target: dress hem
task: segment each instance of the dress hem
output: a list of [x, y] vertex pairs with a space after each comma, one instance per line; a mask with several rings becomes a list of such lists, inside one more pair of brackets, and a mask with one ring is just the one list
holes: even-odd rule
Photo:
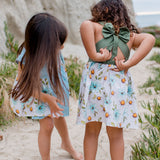
[[[51, 116], [52, 115], [40, 116], [36, 116], [26, 115], [22, 115], [22, 116], [15, 113], [18, 117], [28, 117], [33, 119], [34, 120], [38, 120], [43, 119], [47, 117], [50, 118]], [[68, 113], [67, 115], [59, 116], [58, 117], [58, 118], [62, 117], [66, 117], [70, 115]], [[57, 117], [53, 115], [53, 118], [55, 118]]]
[[106, 123], [102, 121], [98, 121], [94, 120], [96, 121], [83, 122], [85, 121], [81, 122], [76, 122], [77, 125], [86, 125], [87, 123], [96, 122], [104, 123], [106, 126], [107, 128], [107, 126], [110, 127], [120, 128], [125, 129], [139, 129], [138, 125], [137, 127], [126, 127], [120, 126], [122, 127], [117, 126], [109, 125], [111, 124], [106, 124]]

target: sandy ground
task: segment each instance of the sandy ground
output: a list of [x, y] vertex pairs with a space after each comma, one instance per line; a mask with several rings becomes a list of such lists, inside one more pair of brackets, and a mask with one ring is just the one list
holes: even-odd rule
[[[37, 137], [39, 129], [39, 125], [38, 121], [25, 120], [23, 121], [18, 121], [14, 123], [10, 126], [0, 131], [0, 135], [3, 135], [3, 139], [0, 143], [0, 160], [41, 160], [38, 148]], [[156, 63], [152, 61], [153, 62], [146, 60], [155, 52], [160, 52], [160, 49], [154, 47], [147, 57], [137, 65], [130, 69], [132, 74], [135, 85], [137, 97], [137, 102], [140, 115], [144, 115], [142, 114], [147, 111], [141, 107], [140, 102], [142, 101], [149, 102], [147, 101], [153, 102], [153, 99], [156, 98], [160, 101], [160, 97], [153, 92], [153, 94], [149, 95], [145, 93], [141, 94], [138, 87], [144, 83], [148, 78], [150, 76], [154, 76], [150, 68], [156, 65]], [[78, 101], [71, 97], [70, 98], [70, 116], [66, 118], [69, 130], [70, 135], [73, 145], [79, 152], [83, 152], [83, 143], [84, 129], [85, 129], [83, 125], [76, 125], [75, 122], [76, 122], [77, 108]], [[72, 160], [72, 157], [66, 152], [61, 149], [60, 150], [61, 140], [55, 128], [52, 135], [51, 154], [51, 160]], [[96, 160], [110, 160], [109, 147], [109, 143], [104, 124], [103, 125], [100, 135], [97, 156]], [[137, 130], [130, 130], [124, 129], [125, 153], [125, 160], [129, 160], [131, 153], [131, 147], [134, 143], [140, 139], [140, 135], [142, 131], [141, 128]], [[85, 62], [87, 61], [87, 56], [86, 56], [84, 48], [74, 45], [66, 44], [65, 48], [62, 52], [65, 57], [67, 57], [71, 54], [78, 57]]]

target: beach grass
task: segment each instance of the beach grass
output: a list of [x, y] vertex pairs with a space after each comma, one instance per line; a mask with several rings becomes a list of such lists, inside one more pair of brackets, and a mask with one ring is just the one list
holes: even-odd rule
[[[142, 107], [150, 112], [150, 113], [142, 115], [144, 116], [139, 116], [139, 122], [140, 122], [142, 126], [143, 132], [141, 136], [141, 140], [130, 147], [132, 147], [132, 154], [130, 158], [132, 160], [159, 160], [160, 158], [160, 104], [157, 99], [153, 99], [155, 100], [152, 102], [145, 103], [145, 102], [142, 103]], [[160, 68], [153, 68], [153, 70], [156, 76], [153, 80], [151, 77], [147, 80], [142, 87], [142, 88], [146, 88], [149, 87], [154, 88], [155, 92], [158, 94], [160, 94]], [[160, 64], [160, 54], [158, 53], [156, 53], [149, 59], [155, 61], [159, 64]], [[145, 92], [148, 93], [149, 95], [149, 92]], [[147, 132], [145, 131], [146, 129], [147, 131]]]
[[0, 126], [3, 125], [9, 124], [14, 118], [15, 120], [15, 116], [14, 114], [11, 110], [9, 103], [9, 97], [8, 93], [9, 93], [12, 87], [14, 81], [15, 73], [16, 75], [17, 66], [14, 64], [8, 63], [4, 63], [6, 64], [2, 64], [0, 68]]
[[[153, 78], [149, 77], [147, 81], [140, 87], [142, 88], [146, 88], [153, 87], [155, 92], [158, 94], [160, 93], [160, 68], [158, 67], [153, 67], [152, 70], [155, 75], [155, 78]], [[148, 60], [154, 61], [158, 64], [160, 64], [160, 53], [156, 53]]]
[[9, 92], [10, 92], [16, 75], [17, 67], [16, 63], [15, 62], [16, 57], [16, 53], [18, 49], [18, 43], [19, 42], [15, 41], [14, 36], [10, 33], [9, 32], [6, 22], [4, 24], [4, 30], [6, 37], [6, 43], [7, 51], [9, 52], [1, 54], [1, 58], [4, 59], [4, 64], [3, 61], [0, 67], [0, 127], [6, 125], [10, 124], [14, 119], [15, 121], [15, 115], [12, 111], [10, 107], [9, 98]]
[[9, 32], [7, 23], [5, 21], [4, 24], [4, 30], [6, 38], [6, 40], [5, 44], [8, 52], [6, 53], [8, 54], [4, 54], [3, 52], [2, 57], [3, 58], [7, 61], [15, 63], [15, 62], [17, 55], [18, 48], [19, 44], [18, 41], [15, 40], [14, 35]]
[[82, 71], [84, 64], [85, 63], [83, 63], [76, 57], [70, 56], [69, 58], [65, 58], [66, 65], [66, 69], [68, 77], [69, 84], [71, 96], [76, 96], [74, 97], [78, 98], [80, 86], [81, 77], [82, 75]]
[[154, 55], [149, 59], [152, 61], [156, 61], [159, 65], [160, 63], [160, 53], [156, 53], [158, 52], [154, 53]]
[[142, 127], [143, 129], [148, 131], [147, 133], [145, 132], [142, 133], [140, 141], [134, 145], [130, 146], [132, 147], [132, 155], [130, 159], [133, 160], [159, 160], [160, 158], [160, 105], [155, 98], [153, 103], [152, 105], [149, 101], [147, 104], [145, 103], [142, 104], [142, 107], [150, 111], [152, 113], [150, 114], [144, 114], [144, 119], [143, 121], [141, 116], [139, 116], [139, 121], [142, 125]]

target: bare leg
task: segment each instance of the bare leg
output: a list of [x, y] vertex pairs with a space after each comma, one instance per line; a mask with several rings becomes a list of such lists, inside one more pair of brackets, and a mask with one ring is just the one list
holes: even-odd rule
[[123, 130], [122, 128], [110, 127], [106, 127], [110, 143], [110, 149], [111, 159], [114, 160], [124, 160], [124, 145], [123, 134]]
[[66, 121], [64, 117], [61, 117], [57, 119], [54, 118], [54, 122], [55, 126], [58, 131], [60, 136], [61, 136], [62, 141], [61, 148], [65, 150], [70, 153], [72, 157], [76, 160], [83, 160], [83, 158], [82, 154], [78, 153], [73, 147], [70, 140], [68, 130]]
[[39, 149], [42, 159], [43, 160], [50, 160], [50, 149], [51, 135], [54, 125], [53, 120], [50, 118], [45, 118], [41, 120], [39, 120], [40, 125], [40, 129], [38, 139]]
[[86, 127], [84, 141], [84, 154], [85, 160], [95, 160], [96, 156], [97, 149], [98, 143], [98, 139], [102, 124], [101, 122], [90, 122], [86, 124]]

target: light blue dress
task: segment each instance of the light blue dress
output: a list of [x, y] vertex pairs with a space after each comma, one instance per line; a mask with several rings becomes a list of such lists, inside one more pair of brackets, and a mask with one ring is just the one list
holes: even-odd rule
[[[12, 97], [10, 100], [11, 107], [14, 113], [18, 115], [19, 116], [26, 117], [24, 116], [31, 117], [33, 118], [31, 119], [42, 119], [46, 117], [46, 116], [50, 116], [50, 109], [47, 103], [39, 102], [39, 104], [37, 99], [32, 100], [34, 99], [31, 96], [27, 102], [23, 103], [20, 101], [20, 97], [16, 100], [15, 101]], [[59, 107], [65, 110], [61, 112], [63, 113], [63, 116], [68, 116], [69, 114], [69, 106], [68, 102], [69, 98], [69, 87], [67, 74], [65, 71], [65, 65], [64, 60], [61, 54], [60, 53], [61, 63], [61, 74], [60, 81], [65, 93], [65, 101], [64, 106], [58, 103]], [[52, 95], [56, 97], [56, 95], [52, 89], [49, 77], [46, 66], [44, 66], [41, 71], [40, 76], [42, 84], [42, 92]], [[24, 47], [21, 53], [17, 58], [16, 61], [17, 63], [22, 61], [22, 59], [25, 53], [25, 49]], [[17, 80], [15, 78], [15, 81], [13, 87], [17, 84]], [[54, 113], [53, 116], [54, 117], [55, 117]], [[24, 64], [24, 61], [23, 62]]]

